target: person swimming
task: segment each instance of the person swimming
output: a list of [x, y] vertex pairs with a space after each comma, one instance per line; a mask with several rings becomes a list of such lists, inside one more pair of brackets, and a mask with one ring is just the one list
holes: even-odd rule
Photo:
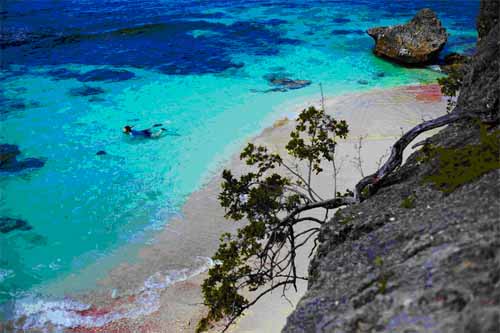
[[157, 138], [161, 136], [164, 131], [167, 129], [163, 128], [162, 128], [158, 131], [153, 131], [150, 129], [136, 130], [132, 128], [135, 126], [131, 126], [127, 125], [123, 127], [123, 132], [128, 135], [133, 137], [152, 138]]

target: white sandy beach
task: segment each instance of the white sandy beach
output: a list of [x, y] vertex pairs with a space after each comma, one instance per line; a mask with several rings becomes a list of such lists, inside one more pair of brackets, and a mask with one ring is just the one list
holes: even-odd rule
[[[204, 188], [189, 197], [183, 209], [183, 215], [169, 222], [163, 231], [159, 232], [153, 244], [144, 246], [140, 251], [140, 259], [137, 263], [124, 264], [112, 271], [108, 278], [101, 282], [104, 290], [117, 290], [112, 299], [109, 292], [101, 292], [86, 296], [85, 300], [97, 305], [88, 314], [97, 316], [101, 313], [109, 313], [127, 303], [128, 308], [136, 306], [145, 299], [152, 304], [153, 312], [133, 319], [122, 319], [98, 328], [87, 329], [80, 327], [72, 332], [193, 332], [197, 321], [205, 310], [201, 304], [200, 286], [204, 277], [204, 273], [173, 284], [168, 287], [154, 290], [154, 297], [150, 297], [151, 289], [133, 293], [156, 271], [158, 281], [164, 281], [166, 272], [184, 268], [187, 260], [197, 257], [204, 258], [210, 257], [216, 250], [220, 233], [235, 230], [235, 224], [224, 219], [224, 213], [217, 201], [220, 185], [220, 176], [215, 176]], [[326, 99], [325, 103], [326, 111], [337, 119], [347, 121], [350, 130], [348, 139], [340, 142], [337, 148], [337, 163], [340, 167], [337, 188], [341, 192], [348, 188], [352, 189], [361, 176], [360, 172], [353, 162], [359, 137], [363, 137], [361, 155], [365, 175], [375, 171], [383, 156], [388, 153], [391, 145], [402, 133], [422, 121], [437, 117], [446, 112], [446, 102], [439, 92], [439, 87], [432, 85], [405, 87], [352, 94]], [[284, 325], [287, 316], [306, 289], [306, 283], [301, 283], [297, 294], [292, 291], [288, 294], [289, 301], [281, 297], [280, 291], [266, 297], [250, 310], [230, 331], [235, 332], [279, 332]], [[284, 120], [266, 129], [253, 141], [281, 152], [289, 137], [289, 133], [294, 126], [294, 120]], [[312, 182], [324, 196], [331, 196], [333, 192], [331, 170], [325, 165], [325, 172]], [[241, 172], [246, 168], [235, 155], [226, 167]], [[300, 271], [307, 272], [308, 258], [304, 250], [298, 259]], [[286, 115], [310, 105], [318, 105], [318, 101], [304, 101], [303, 105], [297, 105], [295, 110], [283, 110]], [[185, 269], [185, 278], [197, 272]]]

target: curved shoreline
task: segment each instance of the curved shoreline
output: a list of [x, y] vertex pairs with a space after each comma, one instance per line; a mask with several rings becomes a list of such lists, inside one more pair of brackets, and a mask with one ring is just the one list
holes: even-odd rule
[[[153, 244], [140, 246], [137, 263], [125, 263], [113, 269], [105, 280], [101, 281], [102, 288], [98, 291], [83, 295], [81, 299], [82, 303], [95, 305], [71, 310], [82, 318], [104, 320], [98, 327], [86, 326], [90, 321], [82, 321], [82, 325], [67, 331], [80, 332], [122, 332], [149, 331], [176, 332], [193, 331], [197, 320], [202, 313], [200, 287], [204, 274], [192, 274], [188, 272], [201, 273], [198, 258], [211, 256], [217, 247], [220, 234], [237, 228], [234, 224], [224, 220], [224, 214], [218, 203], [217, 197], [219, 190], [220, 176], [216, 173], [201, 189], [191, 194], [182, 208], [183, 215], [173, 219], [154, 238]], [[374, 168], [379, 156], [399, 136], [402, 129], [406, 129], [420, 122], [422, 117], [434, 117], [445, 113], [446, 104], [435, 85], [420, 86], [405, 86], [387, 89], [377, 89], [338, 96], [327, 100], [325, 104], [327, 111], [339, 119], [345, 119], [350, 125], [350, 138], [340, 145], [342, 154], [350, 155], [353, 151], [352, 146], [357, 137], [371, 133], [365, 143], [367, 170]], [[261, 330], [271, 331], [282, 327], [287, 314], [293, 308], [276, 294], [264, 300], [254, 308], [249, 316], [244, 317], [233, 331], [248, 332]], [[263, 130], [261, 134], [251, 140], [281, 150], [288, 139], [288, 133], [293, 127], [293, 121], [283, 121]], [[339, 178], [339, 191], [351, 186], [361, 177], [349, 165], [349, 160], [345, 157], [345, 171]], [[245, 169], [235, 153], [224, 166], [241, 172]], [[291, 110], [284, 110], [286, 115], [295, 114], [303, 108], [316, 102], [307, 101]], [[177, 282], [167, 283], [174, 273], [181, 274]], [[148, 281], [151, 290], [155, 290], [155, 294], [148, 293], [149, 298], [140, 296], [146, 294]], [[301, 258], [302, 269], [307, 269], [308, 258]], [[292, 302], [298, 301], [301, 292], [292, 296]], [[278, 309], [278, 317], [270, 309]], [[322, 191], [328, 191], [332, 189], [323, 186]], [[113, 312], [123, 316], [112, 317]], [[257, 315], [260, 321], [251, 320]], [[187, 259], [192, 263], [186, 266]], [[300, 290], [306, 290], [304, 284]]]

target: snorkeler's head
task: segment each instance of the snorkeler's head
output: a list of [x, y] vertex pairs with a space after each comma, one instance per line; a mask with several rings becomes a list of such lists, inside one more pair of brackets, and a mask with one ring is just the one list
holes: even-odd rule
[[124, 127], [123, 128], [123, 132], [126, 133], [130, 133], [132, 131], [132, 127], [128, 125]]

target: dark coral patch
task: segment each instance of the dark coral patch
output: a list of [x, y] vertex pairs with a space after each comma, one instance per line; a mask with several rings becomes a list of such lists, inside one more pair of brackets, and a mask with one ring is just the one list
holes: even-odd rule
[[97, 81], [112, 82], [128, 80], [134, 78], [135, 74], [129, 71], [120, 69], [97, 69], [86, 72], [82, 74], [80, 72], [63, 68], [52, 70], [47, 72], [47, 74], [58, 80], [65, 79], [75, 79], [81, 82], [88, 82]]
[[37, 158], [27, 158], [18, 162], [17, 157], [21, 152], [18, 147], [19, 146], [8, 144], [0, 144], [0, 171], [9, 172], [18, 172], [27, 169], [40, 168], [44, 166], [45, 160]]
[[0, 144], [0, 166], [13, 160], [20, 154], [20, 150], [19, 150], [18, 146], [9, 144]]
[[[185, 20], [183, 15], [160, 23], [148, 24], [133, 23], [128, 27], [121, 27], [116, 30], [67, 32], [67, 35], [49, 35], [45, 38], [36, 39], [15, 47], [5, 48], [3, 56], [5, 64], [60, 65], [75, 63], [93, 65], [131, 66], [141, 68], [155, 69], [167, 74], [199, 74], [223, 72], [229, 68], [238, 68], [241, 64], [231, 62], [231, 55], [239, 52], [252, 55], [277, 55], [282, 45], [297, 45], [300, 40], [283, 37], [283, 33], [273, 28], [287, 22], [281, 19], [273, 19], [256, 22], [241, 21], [230, 24], [225, 24], [200, 20]], [[51, 73], [57, 79], [72, 78], [79, 78], [85, 82], [100, 80], [112, 81], [132, 78], [132, 73], [123, 72], [91, 73], [91, 77], [69, 71], [57, 70]], [[202, 43], [191, 32], [195, 30], [210, 31], [214, 33], [205, 35]], [[47, 57], [49, 51], [51, 56]]]
[[352, 22], [350, 21], [352, 20], [345, 18], [334, 18], [332, 21], [335, 23], [341, 24], [346, 23]]
[[0, 217], [0, 232], [5, 234], [16, 230], [27, 231], [32, 229], [32, 226], [27, 223], [29, 222], [19, 219], [7, 217]]
[[105, 81], [112, 82], [128, 80], [134, 78], [135, 74], [129, 71], [125, 70], [100, 69], [97, 69], [85, 73], [79, 76], [78, 80], [82, 82], [97, 81]]
[[53, 78], [58, 80], [67, 79], [78, 78], [80, 75], [80, 73], [76, 71], [70, 70], [63, 68], [59, 68], [61, 69], [56, 69], [48, 71], [46, 74], [50, 75]]
[[70, 90], [70, 94], [74, 96], [92, 96], [101, 94], [105, 92], [104, 89], [97, 87], [93, 87], [89, 86], [85, 86], [78, 88], [74, 88]]

